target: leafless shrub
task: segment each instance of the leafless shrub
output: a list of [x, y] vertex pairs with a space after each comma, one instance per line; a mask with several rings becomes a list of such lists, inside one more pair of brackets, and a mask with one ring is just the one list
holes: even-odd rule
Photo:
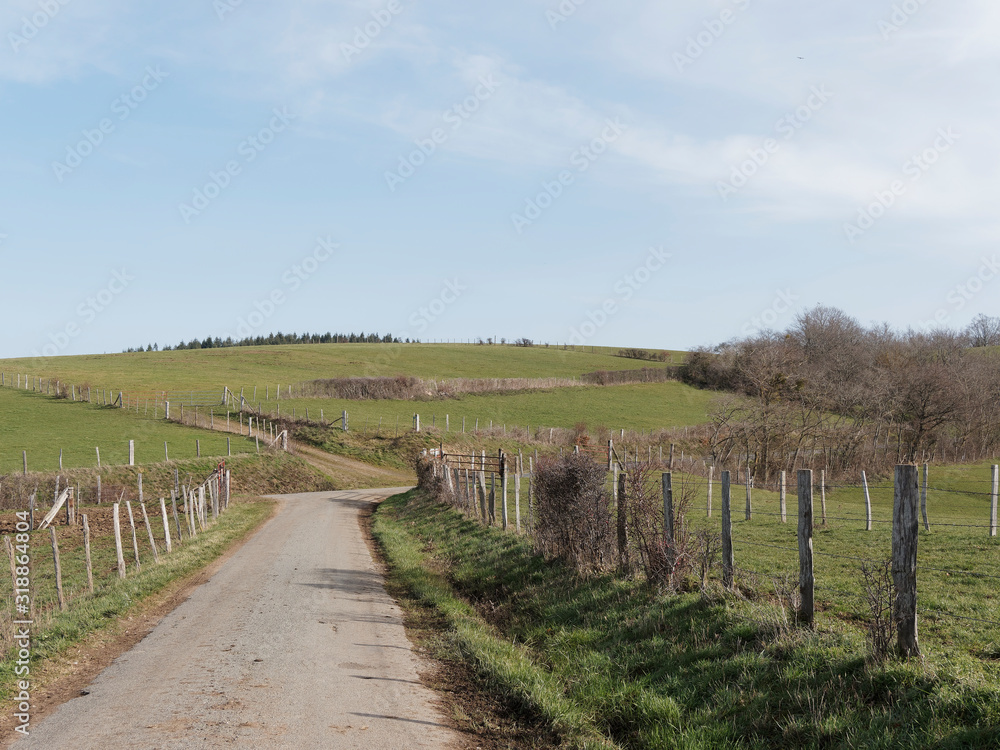
[[582, 573], [603, 568], [612, 560], [613, 525], [608, 494], [605, 488], [606, 469], [585, 454], [568, 454], [558, 459], [541, 459], [536, 468], [535, 540], [539, 552], [547, 557], [564, 560]]
[[413, 400], [422, 394], [421, 381], [417, 378], [405, 376], [396, 377], [365, 377], [322, 379], [305, 383], [303, 387], [303, 395], [316, 398], [333, 398], [355, 400], [396, 399], [401, 400]]
[[698, 571], [700, 576], [700, 588], [703, 593], [707, 590], [709, 576], [720, 556], [722, 547], [722, 538], [720, 533], [706, 530], [700, 530], [695, 533], [693, 543], [694, 553]]
[[643, 349], [635, 348], [623, 348], [618, 351], [617, 355], [621, 357], [644, 360], [659, 361], [668, 361], [670, 357], [670, 353], [665, 351], [657, 352], [651, 352]]
[[421, 455], [416, 462], [416, 470], [419, 488], [427, 492], [439, 500], [449, 501], [445, 477], [437, 469], [438, 465], [433, 459]]
[[626, 490], [629, 524], [647, 580], [666, 590], [675, 591], [683, 588], [697, 558], [695, 543], [683, 520], [694, 496], [694, 488], [686, 484], [673, 487], [673, 520], [674, 538], [672, 544], [667, 541], [662, 488], [656, 468], [652, 463], [639, 462], [627, 465]]
[[584, 383], [594, 385], [614, 385], [638, 383], [666, 382], [678, 379], [678, 367], [657, 367], [632, 370], [609, 371], [603, 370], [583, 374], [580, 379]]
[[875, 563], [862, 563], [860, 569], [863, 579], [864, 596], [869, 609], [869, 617], [866, 623], [866, 632], [869, 649], [869, 657], [873, 663], [882, 663], [888, 658], [892, 650], [894, 618], [893, 619], [894, 589], [891, 558]]

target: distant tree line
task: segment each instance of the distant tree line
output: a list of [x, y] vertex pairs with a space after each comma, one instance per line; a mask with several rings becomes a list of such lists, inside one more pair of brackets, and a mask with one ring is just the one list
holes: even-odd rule
[[941, 459], [975, 460], [996, 454], [1000, 446], [1000, 351], [986, 348], [1000, 346], [1000, 319], [981, 316], [963, 331], [895, 332], [887, 324], [865, 327], [838, 309], [820, 306], [804, 313], [784, 332], [767, 332], [691, 352], [679, 373], [681, 380], [695, 386], [739, 395], [721, 399], [713, 413], [709, 451], [719, 463], [748, 466], [754, 475], [770, 482], [781, 469], [824, 468], [833, 473], [855, 475], [860, 469], [888, 473], [894, 463]]
[[[357, 334], [328, 333], [320, 334], [304, 333], [300, 334], [279, 332], [261, 336], [251, 337], [235, 340], [231, 337], [207, 337], [203, 339], [193, 339], [187, 342], [183, 341], [174, 346], [167, 345], [162, 347], [162, 351], [196, 349], [229, 348], [229, 347], [304, 344], [370, 343], [411, 343], [409, 338], [403, 340], [390, 334], [380, 335], [376, 333], [368, 334], [363, 333]], [[161, 350], [157, 343], [142, 347], [125, 349], [126, 353]], [[418, 343], [415, 339], [413, 343]]]

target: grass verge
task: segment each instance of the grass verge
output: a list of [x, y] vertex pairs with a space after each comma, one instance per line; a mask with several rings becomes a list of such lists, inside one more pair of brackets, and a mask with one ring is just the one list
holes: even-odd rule
[[533, 555], [529, 541], [479, 525], [415, 492], [388, 499], [377, 512], [374, 530], [396, 575], [421, 599], [445, 614], [460, 648], [489, 689], [505, 695], [509, 701], [545, 718], [569, 745], [640, 748], [994, 748], [1000, 745], [1000, 695], [996, 662], [964, 658], [872, 664], [867, 661], [864, 635], [856, 622], [828, 621], [816, 631], [797, 630], [781, 607], [751, 595], [739, 599], [693, 593], [664, 596], [639, 581], [600, 576], [585, 579]]
[[433, 571], [425, 558], [422, 542], [408, 531], [400, 516], [419, 491], [413, 491], [385, 500], [376, 516], [372, 533], [383, 548], [393, 578], [443, 615], [454, 634], [456, 645], [488, 685], [529, 712], [540, 715], [562, 736], [580, 748], [611, 748], [616, 747], [597, 732], [583, 710], [565, 697], [559, 680], [537, 663], [526, 649], [508, 641], [477, 614], [474, 608], [457, 596], [444, 576]]

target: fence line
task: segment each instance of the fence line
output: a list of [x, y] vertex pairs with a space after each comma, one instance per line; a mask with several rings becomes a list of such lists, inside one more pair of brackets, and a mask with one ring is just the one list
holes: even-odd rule
[[[892, 569], [897, 650], [909, 656], [920, 655], [916, 625], [918, 612], [934, 612], [959, 619], [1000, 627], [1000, 623], [941, 610], [928, 610], [918, 605], [917, 582], [919, 572], [970, 576], [984, 580], [1000, 580], [1000, 575], [919, 565], [916, 550], [923, 505], [918, 466], [901, 464], [896, 471], [892, 520], [871, 518], [871, 523], [892, 523]], [[769, 576], [781, 575], [751, 570], [738, 562], [735, 550], [765, 547], [798, 556], [799, 586], [798, 622], [807, 627], [813, 624], [816, 591], [867, 602], [862, 594], [816, 583], [813, 559], [833, 559], [873, 565], [884, 564], [882, 559], [814, 550], [812, 531], [818, 524], [813, 517], [812, 494], [815, 484], [812, 470], [800, 470], [798, 477], [798, 547], [747, 540], [737, 534], [743, 523], [732, 524], [732, 472], [721, 471], [721, 576], [724, 589], [733, 590], [740, 571]], [[446, 452], [443, 447], [425, 453], [442, 497], [485, 525], [496, 525], [495, 501], [499, 499], [505, 509], [508, 502], [508, 473], [514, 474], [513, 483], [520, 490], [522, 479], [528, 478], [529, 517], [533, 512], [537, 452], [529, 458], [529, 471], [525, 471], [523, 456], [507, 456], [502, 450], [487, 458], [485, 452]], [[625, 514], [620, 510], [627, 506], [625, 480], [629, 467], [612, 447], [608, 477], [611, 483], [610, 507], [619, 509], [609, 523], [617, 525], [618, 571], [626, 576], [633, 572], [629, 552], [634, 544]], [[686, 488], [707, 489], [711, 482], [689, 480], [665, 471], [661, 480], [665, 518], [674, 518], [675, 497]], [[663, 533], [668, 550], [673, 547], [673, 524], [664, 522]], [[826, 520], [868, 521], [871, 511], [854, 518], [831, 516]], [[576, 451], [607, 459], [605, 450], [592, 448]], [[757, 511], [759, 515], [779, 518], [783, 514]], [[525, 527], [529, 537], [535, 533], [531, 521]], [[989, 528], [974, 524], [955, 524], [970, 528]], [[487, 471], [491, 474], [488, 493], [485, 480]], [[523, 533], [518, 523], [514, 532]], [[864, 484], [850, 488], [864, 490]], [[502, 517], [502, 529], [509, 529]], [[495, 476], [500, 473], [499, 490]], [[479, 508], [475, 501], [478, 490]]]

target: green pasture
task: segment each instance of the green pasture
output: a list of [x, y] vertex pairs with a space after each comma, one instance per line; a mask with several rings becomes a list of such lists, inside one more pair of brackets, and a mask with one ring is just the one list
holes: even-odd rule
[[[96, 467], [97, 459], [95, 448], [99, 446], [102, 466], [120, 465], [128, 463], [128, 440], [135, 440], [135, 461], [139, 464], [164, 461], [164, 443], [167, 442], [170, 460], [196, 457], [196, 441], [201, 440], [201, 456], [225, 456], [227, 452], [227, 435], [150, 418], [126, 410], [58, 399], [39, 394], [2, 387], [0, 391], [0, 474], [22, 471], [22, 451], [27, 451], [29, 472], [54, 471], [59, 469], [59, 452], [63, 450], [63, 468]], [[256, 450], [255, 442], [232, 434], [232, 453], [248, 453]]]
[[547, 390], [485, 395], [467, 395], [454, 399], [426, 401], [353, 401], [333, 399], [294, 399], [261, 403], [262, 410], [269, 415], [294, 416], [304, 419], [307, 408], [310, 420], [319, 421], [321, 413], [327, 422], [337, 419], [345, 408], [349, 413], [349, 425], [352, 430], [374, 432], [382, 419], [382, 434], [393, 434], [398, 416], [400, 430], [411, 429], [414, 414], [420, 413], [422, 428], [445, 429], [447, 415], [451, 433], [461, 433], [464, 416], [466, 433], [473, 433], [477, 422], [481, 431], [492, 425], [572, 428], [581, 423], [593, 428], [603, 426], [613, 429], [650, 429], [680, 427], [704, 423], [716, 394], [699, 390], [675, 381], [627, 385], [566, 387]]
[[[8, 378], [19, 373], [60, 380], [66, 383], [129, 391], [178, 390], [190, 391], [221, 390], [225, 385], [237, 391], [257, 387], [261, 400], [267, 387], [273, 399], [276, 387], [320, 378], [405, 375], [431, 379], [457, 378], [574, 377], [597, 370], [619, 370], [664, 366], [660, 363], [613, 356], [616, 349], [597, 347], [569, 349], [554, 346], [548, 347], [481, 346], [464, 344], [317, 344], [192, 350], [0, 360], [0, 369]], [[681, 363], [684, 352], [673, 352], [674, 365]]]

